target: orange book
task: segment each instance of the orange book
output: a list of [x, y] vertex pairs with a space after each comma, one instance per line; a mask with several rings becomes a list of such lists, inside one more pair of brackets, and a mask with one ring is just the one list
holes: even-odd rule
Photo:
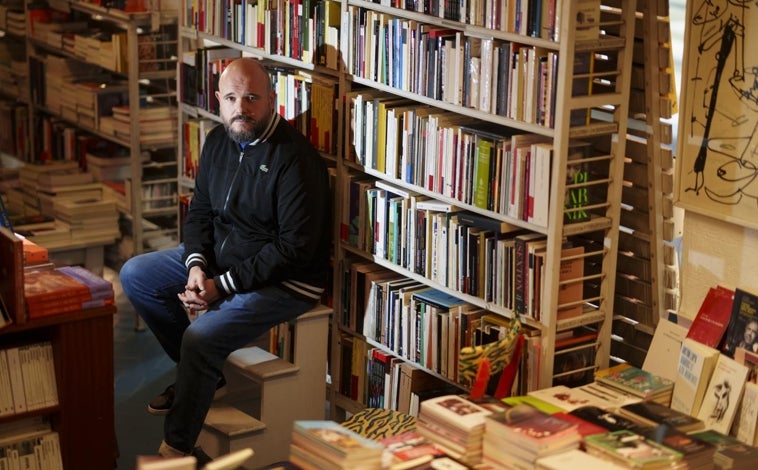
[[28, 239], [24, 238], [22, 240], [24, 265], [28, 266], [39, 263], [44, 263], [49, 261], [49, 256], [47, 248], [39, 245]]
[[55, 269], [46, 270], [32, 271], [24, 273], [24, 294], [27, 305], [33, 305], [56, 300], [63, 302], [66, 299], [74, 298], [84, 301], [90, 299], [89, 288], [88, 286]]

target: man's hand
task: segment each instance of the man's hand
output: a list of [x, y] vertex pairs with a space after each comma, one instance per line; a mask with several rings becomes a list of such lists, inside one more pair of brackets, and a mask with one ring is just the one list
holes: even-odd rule
[[212, 279], [208, 279], [203, 271], [200, 267], [193, 267], [190, 271], [184, 293], [179, 293], [178, 297], [185, 307], [195, 310], [202, 310], [207, 309], [208, 305], [220, 298], [220, 296]]

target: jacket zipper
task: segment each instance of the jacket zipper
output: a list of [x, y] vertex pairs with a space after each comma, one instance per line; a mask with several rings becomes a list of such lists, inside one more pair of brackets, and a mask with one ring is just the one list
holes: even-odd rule
[[[238, 175], [239, 171], [241, 167], [241, 163], [244, 156], [244, 150], [240, 152], [238, 160], [238, 166], [233, 176], [228, 189], [223, 208], [223, 213], [226, 214], [228, 207], [228, 203], [230, 199], [232, 189]], [[228, 233], [222, 243], [220, 248], [219, 253], [220, 254], [224, 252], [225, 245], [229, 237], [234, 229], [234, 225], [232, 222], [232, 229]]]

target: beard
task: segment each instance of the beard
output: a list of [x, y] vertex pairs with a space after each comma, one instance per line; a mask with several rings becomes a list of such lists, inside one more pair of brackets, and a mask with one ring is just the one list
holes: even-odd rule
[[[251, 142], [255, 140], [265, 129], [266, 123], [269, 121], [262, 122], [242, 115], [238, 115], [231, 118], [228, 122], [224, 122], [227, 133], [230, 139], [239, 144]], [[248, 123], [252, 123], [252, 127], [244, 130], [236, 130], [232, 128], [232, 124], [237, 121]]]

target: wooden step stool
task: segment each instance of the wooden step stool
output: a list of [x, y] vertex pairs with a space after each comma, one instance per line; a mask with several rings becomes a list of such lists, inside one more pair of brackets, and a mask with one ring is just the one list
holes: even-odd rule
[[224, 373], [227, 383], [224, 394], [215, 400], [206, 418], [198, 443], [210, 456], [217, 456], [248, 447], [254, 449], [254, 455], [244, 468], [255, 468], [288, 458], [290, 438], [293, 422], [300, 419], [308, 420], [325, 419], [326, 373], [329, 316], [333, 313], [331, 308], [320, 305], [293, 320], [293, 362], [286, 361], [258, 346], [249, 346], [233, 352], [225, 362]]

